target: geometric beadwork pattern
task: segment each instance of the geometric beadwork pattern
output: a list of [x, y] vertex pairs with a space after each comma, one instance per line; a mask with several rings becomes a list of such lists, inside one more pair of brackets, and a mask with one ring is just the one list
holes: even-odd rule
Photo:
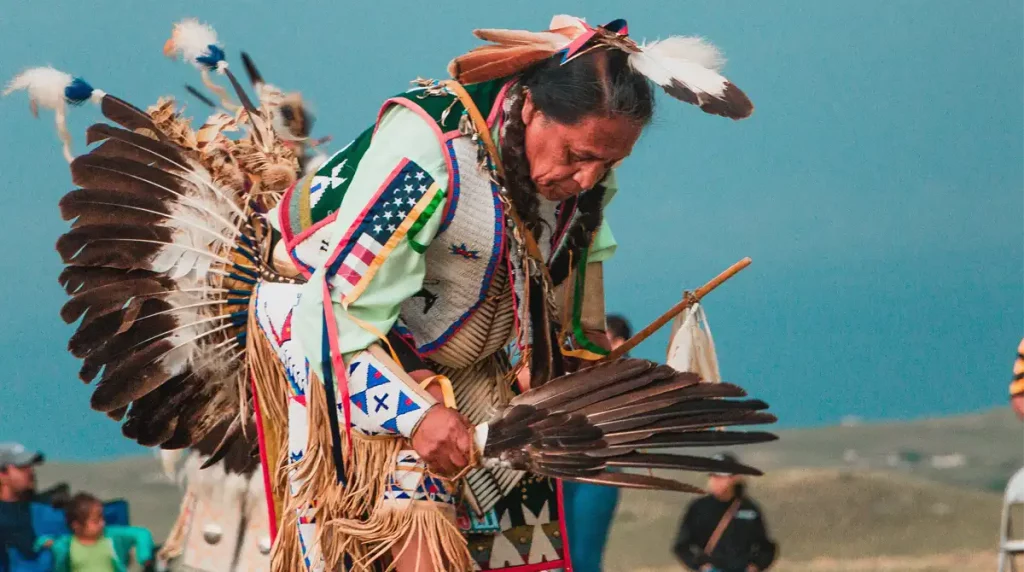
[[388, 478], [386, 488], [384, 493], [385, 503], [390, 503], [396, 501], [428, 501], [449, 504], [454, 504], [454, 499], [449, 482], [425, 472], [425, 466], [416, 452], [412, 450], [400, 450], [397, 455], [396, 469]]
[[349, 366], [349, 378], [348, 383], [350, 394], [352, 426], [369, 435], [401, 435], [409, 437], [422, 416], [432, 404], [412, 390], [371, 353], [364, 351], [353, 358]]

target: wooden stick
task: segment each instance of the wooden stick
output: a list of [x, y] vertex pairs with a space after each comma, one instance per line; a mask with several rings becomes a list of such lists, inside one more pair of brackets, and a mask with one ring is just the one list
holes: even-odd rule
[[601, 361], [610, 361], [620, 358], [644, 341], [654, 333], [673, 319], [678, 315], [736, 274], [750, 265], [752, 261], [749, 257], [737, 262], [700, 288], [690, 296], [685, 296], [683, 300], [674, 306], [661, 316], [609, 354]]

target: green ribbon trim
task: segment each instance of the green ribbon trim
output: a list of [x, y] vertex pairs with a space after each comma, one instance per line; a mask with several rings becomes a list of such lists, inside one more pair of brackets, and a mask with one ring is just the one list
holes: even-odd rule
[[410, 245], [414, 251], [421, 254], [425, 253], [427, 246], [416, 242], [414, 238], [424, 227], [428, 221], [438, 209], [445, 196], [445, 190], [438, 191], [424, 210], [408, 231], [407, 236]]
[[585, 249], [581, 254], [578, 264], [574, 288], [574, 294], [572, 318], [572, 328], [574, 340], [581, 348], [601, 356], [607, 356], [610, 352], [590, 340], [584, 331], [581, 323], [586, 274], [586, 268], [588, 261], [589, 249]]

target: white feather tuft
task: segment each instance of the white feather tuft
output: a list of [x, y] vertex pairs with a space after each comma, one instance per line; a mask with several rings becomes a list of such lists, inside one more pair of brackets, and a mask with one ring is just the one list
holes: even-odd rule
[[[684, 57], [680, 57], [672, 50], [660, 49], [645, 49], [630, 56], [629, 61], [634, 69], [652, 81], [666, 88], [670, 88], [674, 82], [684, 85], [697, 94], [708, 94], [719, 97], [723, 94], [729, 82], [725, 77], [697, 62]], [[651, 45], [657, 48], [659, 43]]]
[[179, 55], [185, 60], [200, 68], [202, 66], [195, 61], [202, 56], [208, 54], [210, 45], [219, 45], [216, 31], [211, 26], [201, 23], [196, 18], [189, 18], [176, 23], [173, 28], [171, 38], [165, 48], [167, 55]]
[[585, 19], [569, 15], [561, 14], [553, 17], [550, 24], [549, 29], [557, 29], [567, 27], [576, 27], [582, 30], [585, 29], [584, 23]]
[[696, 37], [673, 36], [663, 40], [657, 41], [640, 46], [646, 53], [659, 59], [665, 59], [684, 60], [692, 62], [710, 70], [721, 71], [726, 61], [724, 57], [716, 47], [702, 38]]
[[65, 89], [73, 82], [73, 76], [52, 67], [47, 66], [28, 69], [14, 77], [5, 88], [2, 95], [6, 96], [16, 91], [27, 90], [30, 101], [34, 104], [52, 110], [62, 109], [66, 106]]

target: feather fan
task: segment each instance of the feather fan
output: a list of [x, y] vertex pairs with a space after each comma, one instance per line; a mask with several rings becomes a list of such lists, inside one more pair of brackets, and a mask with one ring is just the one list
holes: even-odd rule
[[482, 451], [484, 466], [497, 466], [569, 480], [631, 488], [643, 488], [695, 492], [693, 487], [668, 479], [639, 474], [617, 472], [617, 469], [662, 469], [759, 475], [759, 470], [734, 462], [674, 453], [650, 453], [646, 450], [738, 445], [776, 440], [771, 433], [709, 430], [729, 426], [774, 423], [775, 417], [763, 411], [768, 405], [758, 399], [734, 400], [746, 394], [737, 385], [701, 382], [694, 374], [676, 372], [670, 367], [639, 359], [621, 359], [562, 376], [514, 398], [506, 409], [476, 428], [477, 444]]

